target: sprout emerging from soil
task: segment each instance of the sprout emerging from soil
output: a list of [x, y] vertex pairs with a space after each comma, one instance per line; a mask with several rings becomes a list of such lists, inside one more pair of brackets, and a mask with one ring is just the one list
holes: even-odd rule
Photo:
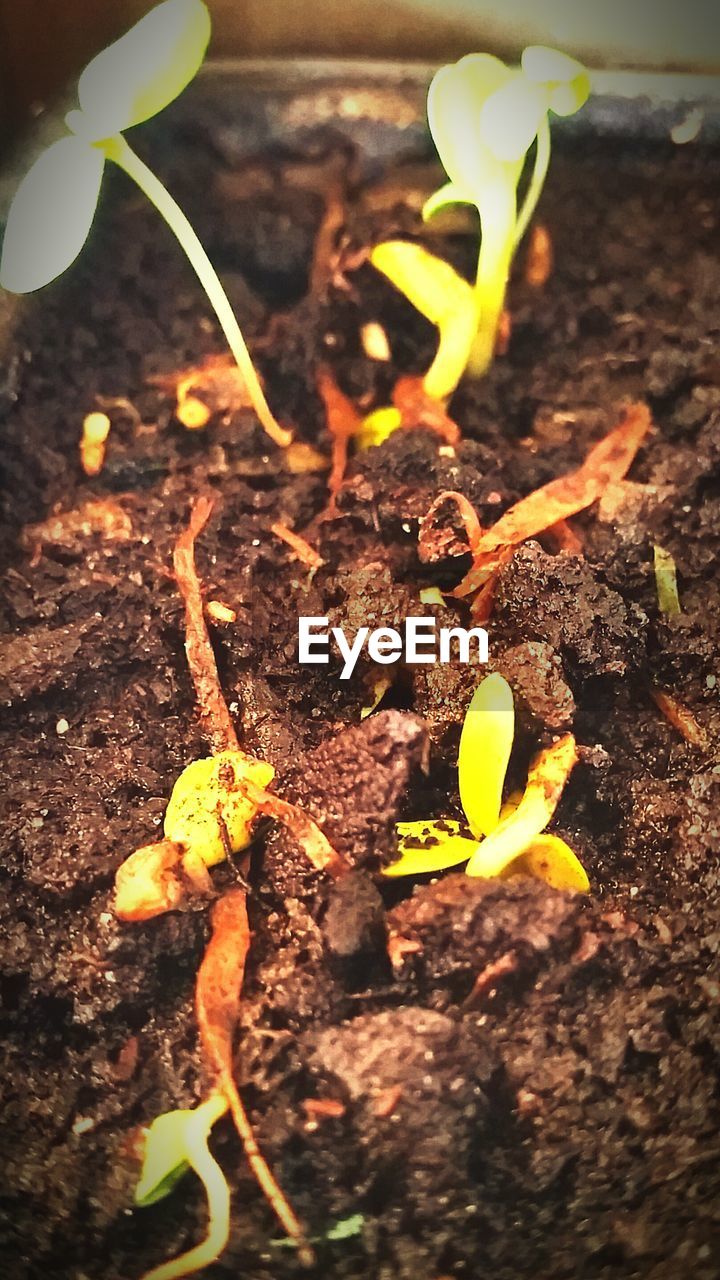
[[143, 1168], [135, 1193], [135, 1202], [138, 1207], [149, 1207], [168, 1195], [191, 1167], [205, 1187], [208, 1206], [208, 1231], [205, 1240], [186, 1253], [146, 1273], [144, 1280], [172, 1280], [208, 1266], [218, 1258], [227, 1244], [230, 1224], [230, 1190], [223, 1171], [209, 1151], [208, 1140], [213, 1126], [228, 1110], [228, 1102], [219, 1092], [193, 1110], [187, 1109], [173, 1111], [158, 1116], [146, 1132]]
[[280, 445], [288, 445], [291, 435], [277, 423], [269, 407], [232, 308], [216, 272], [189, 221], [168, 191], [128, 144], [123, 131], [154, 117], [178, 96], [192, 80], [203, 62], [211, 30], [209, 11], [202, 0], [165, 0], [87, 65], [78, 82], [79, 108], [70, 111], [65, 120], [71, 134], [50, 146], [35, 163], [19, 186], [9, 213], [0, 265], [0, 285], [13, 293], [27, 293], [45, 286], [65, 271], [81, 252], [93, 223], [106, 159], [114, 162], [133, 179], [167, 222], [182, 246], [211, 303], [246, 384], [250, 400], [267, 434]]
[[543, 880], [553, 888], [586, 892], [590, 885], [587, 876], [575, 854], [558, 835], [544, 834], [577, 758], [575, 739], [568, 733], [538, 755], [530, 768], [525, 792], [512, 794], [503, 805], [502, 794], [514, 736], [514, 708], [512, 691], [503, 677], [495, 673], [485, 678], [474, 694], [465, 717], [461, 736], [458, 765], [460, 798], [472, 838], [462, 834], [463, 824], [456, 820], [422, 821], [398, 824], [400, 860], [384, 870], [389, 877], [432, 873], [467, 862], [466, 875], [488, 878], [527, 874]]
[[[480, 217], [481, 240], [475, 285], [471, 287], [447, 264], [436, 259], [419, 245], [395, 241], [378, 245], [370, 259], [440, 331], [438, 353], [424, 380], [427, 393], [440, 400], [450, 395], [467, 367], [475, 378], [484, 375], [492, 361], [513, 255], [530, 221], [544, 183], [550, 156], [549, 111], [564, 117], [577, 112], [589, 96], [589, 77], [581, 64], [559, 51], [534, 45], [523, 52], [520, 69], [510, 68], [491, 54], [471, 54], [437, 72], [428, 91], [428, 117], [431, 131], [449, 181], [427, 201], [422, 214], [426, 220], [449, 204], [464, 203], [476, 206]], [[536, 143], [534, 167], [521, 208], [517, 208], [517, 191], [531, 144]]]

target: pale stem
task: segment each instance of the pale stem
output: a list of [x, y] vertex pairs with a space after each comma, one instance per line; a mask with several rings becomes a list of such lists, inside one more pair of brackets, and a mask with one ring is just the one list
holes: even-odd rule
[[179, 241], [196, 273], [212, 305], [243, 378], [251, 403], [267, 434], [279, 445], [287, 446], [292, 438], [291, 433], [278, 424], [268, 405], [239, 326], [219, 278], [190, 222], [179, 206], [156, 176], [135, 153], [121, 134], [100, 143], [102, 151], [134, 180], [165, 220]]
[[516, 223], [514, 238], [515, 249], [525, 233], [535, 209], [543, 187], [548, 168], [550, 156], [550, 129], [547, 115], [545, 115], [538, 130], [535, 159], [532, 177], [526, 193], [525, 198]]
[[477, 332], [469, 355], [468, 370], [471, 376], [478, 378], [485, 374], [493, 360], [498, 326], [503, 310], [506, 290], [514, 248], [514, 236], [516, 221], [516, 192], [513, 184], [497, 182], [483, 196], [483, 202], [479, 209], [481, 220], [481, 240], [475, 289], [478, 318]]

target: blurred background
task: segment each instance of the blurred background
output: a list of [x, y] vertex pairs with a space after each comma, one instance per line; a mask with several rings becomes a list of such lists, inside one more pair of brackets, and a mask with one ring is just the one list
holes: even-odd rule
[[[527, 43], [544, 42], [558, 45], [596, 67], [625, 67], [720, 73], [720, 0], [527, 0], [317, 0], [208, 0], [213, 18], [212, 56], [268, 57], [287, 56], [416, 59], [435, 63], [480, 48], [515, 57]], [[0, 128], [6, 136], [47, 102], [91, 56], [152, 7], [152, 0], [0, 0]]]

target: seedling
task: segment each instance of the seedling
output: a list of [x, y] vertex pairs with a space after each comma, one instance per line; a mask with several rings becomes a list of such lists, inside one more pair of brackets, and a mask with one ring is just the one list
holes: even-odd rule
[[[395, 241], [379, 244], [371, 255], [371, 260], [440, 331], [438, 352], [424, 380], [427, 393], [440, 400], [452, 393], [466, 368], [476, 377], [484, 375], [492, 361], [513, 255], [530, 221], [543, 186], [550, 158], [549, 113], [571, 116], [584, 104], [590, 91], [589, 77], [581, 64], [561, 52], [540, 46], [526, 48], [519, 69], [510, 68], [491, 54], [471, 54], [435, 73], [428, 95], [428, 119], [433, 138], [449, 180], [427, 202], [422, 213], [426, 220], [448, 205], [462, 203], [476, 206], [480, 219], [481, 240], [475, 284], [471, 286], [450, 267], [417, 244]], [[517, 191], [531, 144], [536, 146], [533, 170], [521, 208], [517, 207]]]
[[227, 1244], [230, 1224], [230, 1190], [222, 1170], [208, 1149], [208, 1141], [213, 1125], [227, 1112], [228, 1104], [223, 1094], [216, 1093], [195, 1109], [183, 1109], [162, 1114], [155, 1119], [146, 1133], [143, 1168], [135, 1193], [135, 1202], [138, 1207], [149, 1207], [168, 1195], [191, 1167], [205, 1187], [208, 1207], [208, 1231], [205, 1239], [186, 1253], [147, 1272], [143, 1280], [174, 1280], [208, 1266], [218, 1258]]
[[654, 569], [659, 611], [669, 617], [680, 615], [682, 611], [679, 597], [677, 581], [677, 569], [675, 561], [671, 554], [660, 546], [656, 544], [653, 549], [654, 555]]
[[98, 201], [105, 162], [111, 159], [138, 185], [174, 232], [205, 290], [244, 379], [250, 401], [268, 435], [280, 445], [287, 445], [292, 437], [277, 422], [268, 405], [240, 329], [221, 282], [190, 222], [165, 187], [128, 144], [123, 131], [154, 117], [180, 94], [198, 71], [204, 59], [211, 28], [209, 12], [202, 0], [163, 0], [120, 39], [95, 57], [83, 71], [78, 84], [79, 107], [65, 116], [70, 135], [51, 145], [37, 160], [18, 188], [9, 213], [0, 263], [0, 286], [21, 295], [41, 288], [63, 273], [76, 259], [89, 235]]
[[432, 873], [467, 862], [466, 875], [489, 878], [525, 873], [543, 880], [553, 888], [585, 892], [589, 887], [588, 877], [575, 854], [559, 836], [543, 833], [553, 815], [564, 786], [577, 758], [575, 739], [568, 733], [537, 756], [530, 769], [525, 792], [511, 795], [503, 805], [502, 794], [514, 736], [514, 703], [511, 689], [503, 677], [495, 673], [482, 681], [472, 698], [462, 726], [458, 765], [460, 798], [472, 839], [463, 834], [463, 824], [456, 820], [421, 821], [398, 824], [400, 860], [383, 871], [389, 877]]

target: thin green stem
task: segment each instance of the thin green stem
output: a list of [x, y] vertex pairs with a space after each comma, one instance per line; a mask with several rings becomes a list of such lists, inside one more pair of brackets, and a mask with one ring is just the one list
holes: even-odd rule
[[103, 152], [129, 175], [137, 184], [162, 216], [179, 241], [196, 273], [212, 305], [244, 380], [251, 403], [267, 434], [281, 446], [289, 445], [292, 435], [278, 424], [268, 405], [239, 326], [219, 278], [189, 220], [156, 176], [135, 153], [121, 134], [101, 143]]
[[550, 154], [550, 129], [547, 115], [545, 115], [538, 130], [535, 159], [532, 177], [520, 212], [517, 218], [514, 237], [514, 249], [518, 246], [528, 226], [535, 209], [544, 184], [549, 164]]

